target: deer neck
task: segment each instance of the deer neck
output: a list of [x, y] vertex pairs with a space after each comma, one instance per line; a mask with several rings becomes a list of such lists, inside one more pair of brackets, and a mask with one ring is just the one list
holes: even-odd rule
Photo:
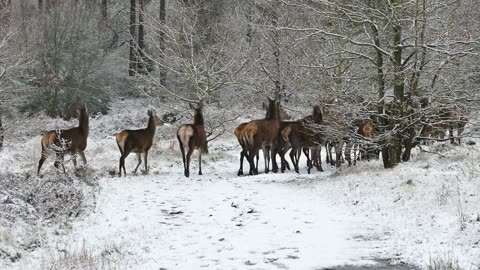
[[150, 116], [146, 130], [148, 132], [152, 134], [154, 134], [156, 130], [156, 124], [153, 116]]
[[204, 121], [203, 114], [201, 113], [196, 113], [194, 117], [194, 124], [197, 125], [204, 125]]
[[79, 127], [82, 131], [85, 137], [88, 136], [89, 130], [89, 119], [88, 114], [84, 111], [82, 112], [81, 113], [79, 119]]

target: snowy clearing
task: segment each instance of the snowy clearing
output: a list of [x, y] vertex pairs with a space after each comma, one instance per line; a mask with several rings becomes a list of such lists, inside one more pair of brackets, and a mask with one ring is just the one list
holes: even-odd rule
[[[423, 269], [433, 260], [456, 260], [463, 269], [480, 269], [479, 171], [477, 146], [438, 144], [428, 148], [445, 156], [417, 152], [411, 162], [403, 164], [392, 170], [384, 170], [380, 161], [359, 162], [357, 166], [338, 170], [324, 165], [327, 172], [307, 174], [304, 166], [300, 174], [292, 173], [237, 177], [239, 147], [231, 133], [210, 144], [210, 155], [204, 158], [203, 176], [197, 176], [197, 158], [192, 159], [191, 179], [183, 178], [183, 170], [176, 140], [158, 136], [149, 159], [150, 175], [130, 175], [121, 178], [108, 176], [110, 171], [117, 170], [119, 153], [112, 136], [120, 124], [105, 116], [92, 120], [92, 133], [86, 153], [91, 172], [100, 177], [94, 203], [85, 213], [62, 226], [46, 227], [39, 224], [40, 245], [30, 250], [18, 250], [22, 257], [13, 263], [8, 260], [0, 260], [1, 269], [52, 269], [67, 269], [61, 261], [77, 254], [94, 265], [90, 269], [325, 269], [338, 266], [353, 265], [399, 264], [400, 269], [412, 269], [413, 265]], [[40, 151], [37, 137], [20, 144], [10, 146], [10, 155], [2, 155], [1, 164], [22, 164], [33, 171]], [[132, 154], [126, 161], [127, 173], [133, 170], [136, 160]], [[162, 126], [156, 134], [169, 134], [175, 127]], [[52, 173], [54, 169], [50, 161], [46, 166], [44, 174]], [[136, 121], [143, 127], [145, 116], [139, 113]], [[97, 134], [95, 128], [103, 125], [109, 128]], [[33, 156], [24, 156], [24, 149], [32, 149]], [[12, 170], [20, 173], [22, 168], [12, 165]]]

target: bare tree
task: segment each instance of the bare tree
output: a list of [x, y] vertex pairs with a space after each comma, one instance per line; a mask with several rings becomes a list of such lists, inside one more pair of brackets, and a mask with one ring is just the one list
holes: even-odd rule
[[[107, 20], [108, 16], [108, 9], [107, 0], [101, 0], [101, 11], [102, 17], [104, 21]], [[38, 0], [40, 1], [42, 0]]]
[[139, 10], [138, 14], [139, 19], [138, 26], [138, 52], [137, 71], [142, 74], [144, 74], [149, 71], [148, 70], [145, 54], [145, 34], [144, 19], [145, 9], [144, 4], [144, 0], [139, 0]]
[[138, 61], [136, 45], [136, 41], [135, 41], [137, 36], [136, 33], [136, 15], [137, 13], [136, 0], [130, 0], [130, 17], [129, 32], [130, 36], [129, 43], [129, 76], [135, 76], [137, 73], [137, 61]]
[[[328, 70], [335, 70], [340, 62], [349, 62], [349, 71], [341, 75], [348, 81], [357, 82], [343, 91], [350, 94], [354, 88], [361, 96], [370, 98], [360, 110], [368, 111], [368, 115], [377, 120], [378, 131], [376, 140], [381, 144], [384, 166], [389, 169], [402, 161], [409, 161], [411, 149], [418, 144], [421, 127], [426, 119], [431, 119], [443, 111], [447, 110], [466, 98], [466, 92], [452, 89], [452, 83], [447, 81], [466, 76], [457, 72], [454, 76], [444, 73], [444, 68], [453, 65], [452, 59], [458, 60], [468, 57], [478, 57], [478, 35], [457, 36], [454, 31], [448, 31], [450, 36], [445, 35], [444, 29], [446, 18], [453, 18], [461, 3], [453, 2], [446, 3], [436, 0], [426, 0], [406, 1], [402, 0], [382, 1], [358, 0], [359, 1], [293, 0], [285, 1], [286, 5], [302, 10], [302, 14], [310, 15], [315, 24], [311, 25], [299, 24], [292, 27], [280, 27], [284, 31], [303, 33], [302, 42], [322, 42], [333, 45], [333, 50], [313, 52], [311, 58], [323, 58], [323, 66]], [[434, 108], [421, 108], [418, 101], [425, 97], [430, 97], [438, 101]], [[358, 99], [349, 101], [349, 96], [337, 97], [344, 99], [350, 109], [358, 104]], [[366, 89], [378, 96], [365, 95]], [[366, 104], [377, 104], [376, 111]], [[444, 79], [441, 85], [437, 80], [440, 75]], [[370, 86], [373, 81], [375, 88]]]
[[[9, 25], [10, 25], [11, 5], [11, 0], [0, 0], [0, 26], [2, 30], [0, 32], [0, 82], [4, 78], [11, 63], [8, 63], [7, 56], [8, 55], [7, 50], [8, 43], [12, 36]], [[3, 116], [2, 109], [3, 111], [3, 100], [0, 99], [0, 150], [3, 149], [4, 135], [4, 128], [2, 120]], [[2, 54], [5, 53], [5, 55]]]
[[[160, 22], [164, 27], [166, 24], [166, 0], [160, 0], [159, 13], [159, 18]], [[161, 52], [160, 56], [162, 57], [164, 56], [165, 48], [165, 34], [162, 30], [159, 33], [159, 48]], [[167, 76], [167, 69], [163, 67], [159, 67], [160, 75], [159, 81], [161, 85], [165, 87], [166, 86]]]

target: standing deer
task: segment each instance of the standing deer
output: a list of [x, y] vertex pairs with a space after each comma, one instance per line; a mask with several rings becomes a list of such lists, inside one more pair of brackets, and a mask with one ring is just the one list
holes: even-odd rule
[[148, 173], [148, 152], [151, 147], [153, 143], [153, 139], [155, 134], [157, 125], [159, 124], [159, 120], [155, 113], [151, 110], [147, 111], [149, 118], [147, 127], [145, 129], [131, 130], [124, 130], [120, 132], [116, 135], [116, 141], [121, 154], [119, 162], [119, 176], [123, 175], [122, 174], [122, 167], [126, 177], [125, 160], [132, 151], [137, 154], [138, 163], [133, 173], [136, 174], [138, 167], [142, 164], [141, 156], [142, 152], [144, 155], [144, 163], [145, 169], [144, 173]]
[[249, 122], [244, 128], [242, 139], [247, 144], [248, 154], [248, 159], [250, 166], [250, 175], [258, 174], [258, 168], [255, 167], [254, 158], [258, 154], [260, 147], [264, 153], [265, 167], [265, 173], [269, 173], [270, 153], [273, 144], [277, 137], [277, 132], [281, 118], [280, 111], [280, 101], [269, 99], [268, 109], [266, 118], [261, 120], [254, 120]]
[[181, 152], [184, 166], [184, 175], [189, 178], [190, 159], [192, 154], [195, 149], [199, 149], [199, 175], [202, 175], [201, 163], [201, 159], [202, 153], [208, 154], [208, 147], [207, 143], [205, 130], [204, 125], [204, 119], [202, 111], [203, 109], [203, 104], [200, 102], [196, 108], [189, 104], [190, 108], [194, 110], [194, 124], [186, 124], [179, 127], [177, 131], [177, 138], [179, 142]]
[[55, 151], [56, 156], [55, 167], [59, 168], [62, 167], [64, 173], [66, 173], [63, 161], [65, 153], [72, 155], [72, 159], [75, 169], [77, 164], [76, 159], [76, 154], [79, 154], [85, 167], [87, 163], [84, 152], [86, 148], [89, 131], [89, 117], [85, 103], [79, 110], [79, 126], [74, 128], [63, 130], [52, 130], [44, 134], [41, 140], [42, 152], [37, 171], [37, 175], [39, 176], [42, 165], [47, 158], [50, 150]]
[[[244, 138], [245, 127], [247, 126], [248, 122], [239, 125], [234, 131], [235, 136], [236, 136], [238, 141], [242, 148], [242, 150], [240, 154], [240, 166], [239, 170], [237, 174], [238, 176], [243, 175], [243, 161], [245, 157], [248, 157], [248, 145]], [[266, 120], [269, 116], [269, 111], [270, 111], [268, 107], [269, 106], [264, 103], [262, 103], [262, 108], [266, 110], [266, 114], [265, 118]], [[280, 110], [280, 117], [283, 121], [283, 119], [287, 119], [290, 117], [282, 110]], [[255, 153], [256, 157], [256, 164], [255, 169], [258, 170], [258, 165], [259, 157], [258, 153], [259, 152]], [[250, 168], [250, 170], [252, 170], [255, 168]], [[250, 174], [254, 173], [251, 171]]]
[[352, 148], [354, 153], [353, 165], [356, 165], [357, 157], [357, 152], [359, 152], [359, 159], [365, 159], [369, 160], [373, 154], [370, 148], [368, 143], [362, 143], [367, 140], [371, 140], [373, 138], [373, 134], [374, 130], [373, 121], [369, 119], [365, 120], [359, 119], [355, 119], [351, 124], [351, 134], [350, 138], [346, 141], [345, 154], [345, 158], [350, 166], [352, 165], [351, 154]]
[[[234, 131], [235, 136], [236, 136], [239, 143], [242, 148], [242, 150], [240, 153], [240, 167], [237, 174], [239, 176], [243, 175], [243, 162], [245, 157], [249, 158], [248, 157], [248, 145], [246, 141], [244, 141], [244, 136], [245, 128], [248, 123], [248, 122], [239, 125]], [[258, 166], [259, 156], [257, 152], [256, 157], [256, 164], [255, 168], [258, 170]], [[254, 168], [250, 168], [250, 170], [254, 169]]]
[[[302, 149], [303, 149], [307, 159], [308, 174], [313, 166], [308, 153], [310, 148], [315, 149], [321, 147], [324, 140], [324, 135], [318, 125], [321, 125], [322, 121], [322, 114], [319, 106], [314, 106], [312, 115], [304, 118], [304, 119], [287, 124], [284, 128], [280, 130], [281, 138], [285, 144], [285, 147], [280, 155], [283, 161], [285, 152], [291, 147], [290, 158], [294, 166], [296, 172], [299, 173], [299, 161]], [[283, 171], [283, 165], [282, 167], [282, 173]]]
[[458, 105], [452, 105], [454, 106], [444, 109], [440, 110], [436, 116], [429, 119], [423, 126], [420, 132], [423, 137], [428, 138], [429, 135], [434, 139], [444, 140], [445, 136], [448, 134], [451, 144], [455, 143], [454, 131], [456, 130], [457, 134], [458, 144], [461, 145], [461, 135], [463, 134], [466, 124], [469, 119], [464, 116], [464, 112]]

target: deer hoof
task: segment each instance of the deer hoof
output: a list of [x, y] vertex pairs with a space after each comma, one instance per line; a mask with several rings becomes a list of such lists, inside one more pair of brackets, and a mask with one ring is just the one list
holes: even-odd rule
[[242, 176], [243, 175], [243, 171], [239, 170], [237, 174], [237, 176]]

